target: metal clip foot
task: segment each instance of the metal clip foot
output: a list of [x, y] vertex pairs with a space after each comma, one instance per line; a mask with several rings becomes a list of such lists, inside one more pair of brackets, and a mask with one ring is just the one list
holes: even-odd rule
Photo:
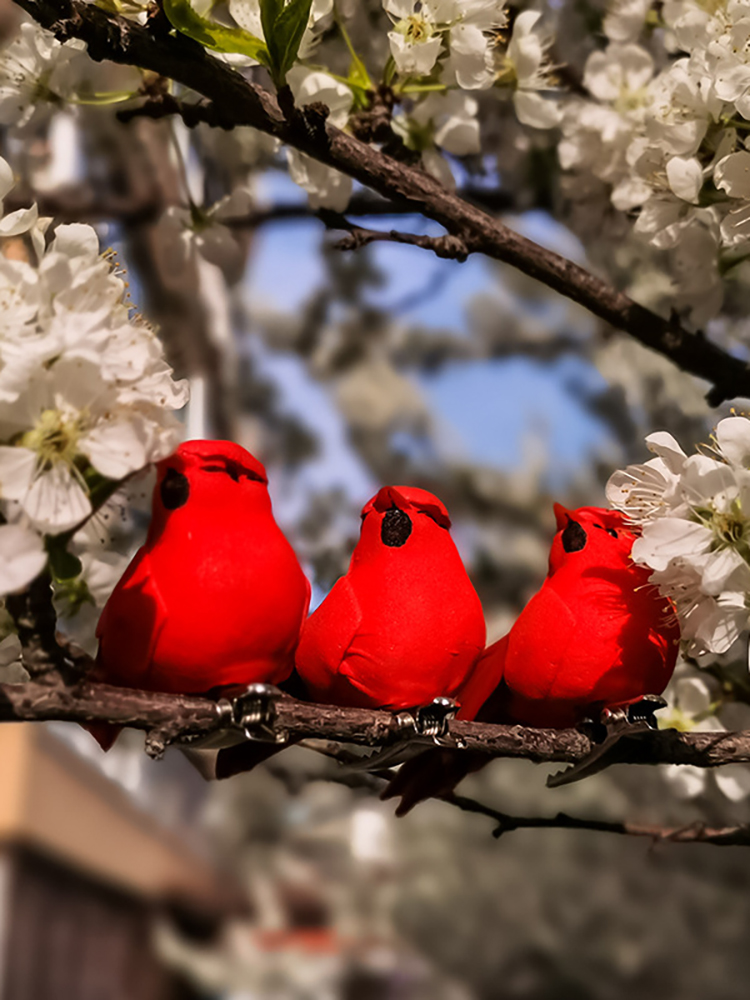
[[282, 744], [288, 742], [288, 732], [276, 729], [276, 721], [278, 717], [277, 702], [282, 696], [282, 692], [273, 685], [258, 683], [250, 684], [244, 692], [231, 700], [232, 719], [234, 724], [242, 730], [247, 740], [259, 742]]
[[606, 768], [609, 762], [606, 758], [614, 746], [622, 737], [639, 736], [658, 729], [658, 723], [655, 717], [655, 712], [667, 705], [666, 699], [656, 695], [647, 695], [637, 701], [603, 709], [597, 720], [585, 720], [581, 727], [597, 745], [582, 759], [570, 767], [547, 778], [547, 787], [554, 788], [563, 786], [585, 778]]

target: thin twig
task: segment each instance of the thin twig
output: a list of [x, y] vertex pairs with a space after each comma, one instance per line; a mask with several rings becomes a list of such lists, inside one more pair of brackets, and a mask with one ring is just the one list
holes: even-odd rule
[[700, 335], [686, 330], [674, 316], [666, 319], [647, 309], [576, 264], [528, 240], [448, 190], [421, 169], [400, 162], [328, 123], [326, 106], [313, 104], [285, 114], [275, 97], [206, 53], [201, 46], [182, 36], [152, 35], [148, 28], [79, 0], [14, 0], [61, 41], [80, 39], [86, 42], [92, 58], [139, 66], [180, 82], [203, 96], [197, 110], [189, 112], [197, 119], [219, 127], [252, 126], [361, 182], [387, 199], [408, 201], [416, 211], [438, 222], [472, 252], [480, 252], [515, 267], [575, 301], [646, 346], [671, 359], [679, 368], [711, 383], [710, 402], [715, 405], [736, 396], [750, 396], [750, 367]]
[[[662, 826], [575, 817], [562, 812], [550, 817], [535, 817], [519, 816], [495, 809], [470, 797], [450, 793], [439, 796], [440, 800], [467, 812], [487, 817], [497, 824], [492, 835], [497, 839], [510, 832], [525, 829], [571, 829], [645, 838], [655, 843], [705, 843], [720, 846], [750, 846], [750, 823], [723, 827], [710, 827], [702, 823], [677, 826]], [[275, 759], [264, 764], [265, 768], [284, 785], [291, 794], [297, 795], [307, 783], [318, 780], [331, 781], [368, 794], [379, 794], [397, 773], [391, 769], [376, 773], [292, 768]], [[307, 741], [304, 745], [343, 765], [349, 764], [358, 759], [356, 754], [336, 744], [324, 744], [317, 741]]]
[[340, 239], [334, 244], [334, 248], [345, 251], [356, 250], [374, 242], [390, 242], [411, 245], [430, 250], [438, 257], [462, 262], [466, 260], [470, 251], [460, 238], [448, 234], [436, 237], [402, 232], [395, 230], [384, 231], [365, 228], [349, 222], [343, 214], [322, 210], [317, 214], [329, 229], [345, 229], [348, 235]]

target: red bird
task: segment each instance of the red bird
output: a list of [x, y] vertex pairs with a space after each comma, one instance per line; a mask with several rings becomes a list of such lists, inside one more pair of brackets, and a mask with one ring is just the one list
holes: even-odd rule
[[150, 528], [144, 546], [139, 549], [106, 604], [97, 627], [99, 645], [95, 678], [115, 685], [174, 693], [204, 693], [214, 688], [260, 682], [278, 684], [290, 676], [300, 630], [309, 605], [310, 588], [292, 548], [274, 520], [264, 466], [247, 451], [232, 442], [199, 440], [183, 443], [172, 456], [158, 463]]
[[363, 507], [361, 535], [346, 575], [339, 579], [325, 600], [305, 623], [296, 656], [296, 667], [313, 701], [344, 706], [401, 709], [427, 704], [438, 696], [458, 697], [484, 647], [486, 633], [482, 608], [449, 532], [451, 522], [447, 510], [437, 497], [416, 487], [384, 487]]
[[[460, 718], [552, 728], [572, 727], [588, 716], [597, 716], [603, 708], [635, 702], [648, 694], [661, 694], [672, 675], [678, 651], [679, 629], [672, 606], [647, 582], [651, 570], [634, 565], [630, 555], [635, 536], [621, 513], [588, 506], [571, 512], [556, 503], [557, 532], [551, 548], [548, 576], [539, 592], [529, 602], [508, 634], [487, 649], [464, 690]], [[466, 755], [466, 761], [432, 753], [408, 763], [387, 789], [385, 797], [404, 795], [400, 814], [422, 799], [448, 790], [479, 763], [474, 755]]]

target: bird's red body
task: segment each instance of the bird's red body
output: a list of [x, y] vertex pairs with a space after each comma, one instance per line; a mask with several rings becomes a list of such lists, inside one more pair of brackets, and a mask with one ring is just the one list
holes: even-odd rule
[[[661, 694], [672, 675], [678, 651], [679, 629], [672, 606], [648, 582], [649, 570], [635, 565], [630, 555], [635, 536], [620, 513], [590, 506], [571, 511], [555, 504], [558, 527], [551, 549], [548, 575], [539, 592], [528, 603], [507, 635], [486, 649], [463, 692], [460, 718], [547, 728], [562, 728], [574, 725], [606, 708], [635, 701], [648, 694]], [[402, 796], [401, 815], [422, 799], [449, 791], [461, 778], [487, 761], [482, 755], [430, 752], [406, 764], [385, 792], [384, 797]]]
[[635, 536], [620, 513], [590, 506], [570, 512], [555, 504], [558, 527], [551, 549], [548, 575], [540, 591], [527, 604], [508, 635], [489, 647], [479, 664], [464, 699], [465, 718], [474, 718], [502, 679], [506, 694], [503, 700], [505, 720], [532, 726], [558, 728], [573, 725], [593, 711], [662, 692], [671, 678], [678, 650], [679, 630], [673, 609], [648, 582], [650, 571], [633, 563], [630, 555]]
[[305, 623], [296, 657], [297, 670], [314, 701], [354, 707], [402, 709], [425, 704], [440, 695], [459, 697], [485, 644], [485, 624], [480, 602], [449, 533], [450, 522], [447, 510], [435, 496], [419, 488], [385, 487], [363, 508], [361, 535], [346, 575], [337, 581], [327, 598]]
[[111, 684], [172, 693], [198, 693], [222, 686], [259, 682], [280, 683], [291, 674], [295, 649], [309, 602], [310, 588], [292, 548], [274, 520], [264, 466], [240, 446], [226, 441], [192, 441], [182, 444], [171, 457], [159, 463], [149, 533], [107, 602], [98, 625], [99, 648], [96, 677]]

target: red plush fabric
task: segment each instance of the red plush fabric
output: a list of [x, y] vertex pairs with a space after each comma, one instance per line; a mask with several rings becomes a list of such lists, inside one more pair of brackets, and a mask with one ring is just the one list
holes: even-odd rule
[[422, 705], [441, 695], [456, 697], [476, 663], [486, 640], [482, 607], [449, 533], [450, 519], [444, 505], [430, 493], [415, 487], [384, 487], [363, 509], [361, 535], [346, 575], [337, 582], [326, 599], [305, 623], [296, 657], [297, 670], [314, 701], [344, 706], [401, 709]]
[[309, 602], [310, 588], [293, 550], [273, 518], [264, 466], [240, 446], [225, 441], [193, 441], [182, 444], [173, 456], [159, 463], [150, 529], [145, 545], [138, 551], [104, 608], [97, 631], [100, 642], [96, 678], [120, 686], [176, 693], [199, 693], [220, 686], [283, 682], [292, 672], [294, 652]]
[[679, 628], [672, 607], [648, 582], [649, 570], [633, 564], [630, 554], [635, 537], [619, 513], [590, 506], [569, 511], [556, 504], [558, 528], [551, 550], [548, 576], [539, 592], [529, 601], [508, 635], [487, 649], [464, 696], [464, 717], [473, 718], [502, 680], [507, 690], [502, 702], [505, 716], [502, 720], [543, 727], [563, 727], [575, 724], [591, 710], [637, 700], [646, 694], [661, 694], [672, 675], [678, 650]]

